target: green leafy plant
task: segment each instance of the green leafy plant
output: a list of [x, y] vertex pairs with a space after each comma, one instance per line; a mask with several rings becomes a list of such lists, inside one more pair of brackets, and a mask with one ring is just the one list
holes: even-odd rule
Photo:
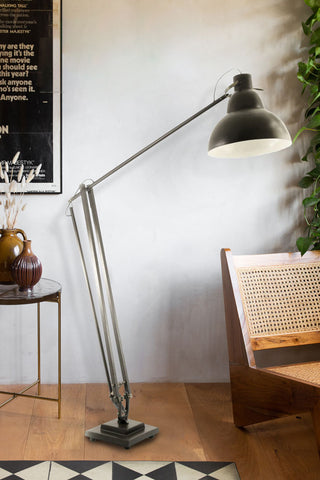
[[304, 34], [308, 37], [310, 45], [306, 62], [299, 62], [297, 76], [299, 80], [303, 85], [302, 93], [308, 92], [308, 99], [305, 113], [306, 123], [298, 132], [294, 140], [303, 132], [311, 132], [309, 145], [304, 155], [301, 160], [309, 163], [312, 167], [299, 182], [299, 186], [304, 189], [310, 189], [312, 186], [311, 193], [303, 200], [304, 214], [307, 225], [307, 231], [305, 236], [297, 239], [297, 246], [302, 255], [309, 249], [320, 250], [320, 0], [304, 0], [307, 5], [311, 8], [312, 13], [306, 21], [302, 25]]

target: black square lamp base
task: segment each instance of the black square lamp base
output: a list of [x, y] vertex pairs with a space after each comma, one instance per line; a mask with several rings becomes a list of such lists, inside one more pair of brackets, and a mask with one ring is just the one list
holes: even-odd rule
[[132, 420], [128, 420], [128, 424], [120, 424], [116, 418], [115, 420], [105, 423], [86, 431], [84, 435], [92, 441], [99, 440], [105, 442], [121, 446], [128, 449], [134, 445], [148, 438], [152, 438], [159, 433], [159, 429], [155, 427], [139, 422]]

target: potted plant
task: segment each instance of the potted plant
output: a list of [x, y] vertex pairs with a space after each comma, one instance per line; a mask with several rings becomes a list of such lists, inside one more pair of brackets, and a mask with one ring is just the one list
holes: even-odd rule
[[294, 140], [303, 132], [311, 132], [308, 138], [308, 147], [304, 155], [301, 160], [310, 163], [310, 169], [300, 181], [299, 186], [304, 189], [308, 189], [308, 195], [303, 199], [304, 215], [307, 226], [307, 230], [305, 236], [301, 236], [297, 241], [297, 246], [302, 255], [309, 249], [320, 250], [320, 0], [304, 0], [307, 5], [311, 8], [312, 13], [306, 21], [302, 23], [303, 32], [308, 37], [310, 48], [308, 52], [308, 56], [305, 62], [299, 62], [297, 76], [299, 80], [303, 85], [302, 93], [307, 93], [308, 97], [306, 109], [305, 113], [306, 123], [298, 132]]

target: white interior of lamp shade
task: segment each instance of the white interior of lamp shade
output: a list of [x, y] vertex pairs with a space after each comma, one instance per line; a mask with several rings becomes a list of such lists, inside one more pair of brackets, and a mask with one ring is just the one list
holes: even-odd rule
[[276, 152], [284, 149], [290, 146], [292, 143], [291, 139], [268, 138], [266, 139], [256, 139], [232, 143], [216, 147], [208, 151], [208, 155], [218, 158], [237, 158], [255, 156]]

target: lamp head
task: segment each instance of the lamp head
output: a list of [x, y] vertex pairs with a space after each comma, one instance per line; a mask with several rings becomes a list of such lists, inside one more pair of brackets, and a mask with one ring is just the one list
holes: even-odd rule
[[279, 151], [290, 146], [292, 142], [290, 135], [284, 123], [276, 115], [265, 109], [261, 100], [257, 93], [252, 87], [251, 74], [239, 74], [234, 77], [234, 92], [229, 100], [227, 113], [223, 119], [217, 124], [212, 133], [209, 141], [208, 154], [213, 157], [227, 158], [255, 156]]

